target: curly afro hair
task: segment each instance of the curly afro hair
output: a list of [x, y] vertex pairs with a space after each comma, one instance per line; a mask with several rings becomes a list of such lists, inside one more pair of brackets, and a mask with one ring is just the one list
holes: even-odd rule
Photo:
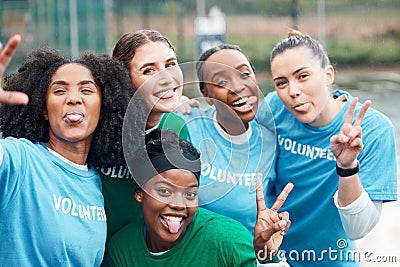
[[46, 95], [51, 78], [58, 69], [65, 64], [76, 63], [86, 66], [91, 72], [97, 85], [101, 88], [102, 96], [101, 118], [97, 126], [87, 161], [93, 167], [106, 167], [125, 164], [122, 146], [122, 130], [125, 111], [134, 92], [128, 71], [121, 62], [106, 55], [98, 55], [90, 51], [84, 51], [78, 59], [71, 59], [64, 57], [59, 51], [49, 48], [41, 48], [32, 51], [17, 72], [6, 77], [4, 90], [25, 92], [29, 98], [29, 103], [24, 106], [13, 106], [1, 105], [0, 110], [0, 127], [3, 137], [25, 138], [33, 142], [49, 142], [49, 123], [44, 118], [43, 113], [46, 109]]

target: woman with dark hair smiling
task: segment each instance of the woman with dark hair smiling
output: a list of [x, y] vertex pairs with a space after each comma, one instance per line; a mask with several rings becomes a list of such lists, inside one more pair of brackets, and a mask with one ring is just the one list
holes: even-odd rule
[[[137, 137], [132, 141], [137, 145], [143, 142], [143, 132], [147, 133], [157, 129], [168, 129], [174, 131], [183, 139], [187, 139], [187, 130], [182, 119], [173, 112], [180, 102], [183, 86], [183, 74], [179, 66], [175, 50], [170, 41], [159, 32], [154, 30], [140, 30], [133, 32], [129, 32], [122, 35], [115, 45], [111, 56], [121, 61], [129, 72], [133, 89], [134, 96], [131, 101], [133, 110], [128, 108], [127, 115], [132, 123], [127, 130]], [[134, 199], [132, 193], [135, 187], [135, 183], [126, 165], [127, 164], [117, 164], [100, 170], [102, 181], [105, 206], [108, 215], [107, 240], [117, 231], [127, 224], [137, 220], [142, 217], [140, 207]]]
[[[34, 49], [16, 72], [6, 77], [4, 89], [0, 89], [0, 129], [4, 138], [0, 140], [0, 231], [2, 235], [0, 243], [0, 266], [84, 266], [91, 267], [100, 265], [104, 256], [106, 237], [106, 218], [100, 178], [95, 168], [124, 162], [121, 137], [123, 118], [132, 93], [129, 76], [124, 66], [118, 61], [107, 56], [98, 56], [90, 52], [84, 52], [78, 59], [68, 59], [54, 49]], [[11, 38], [0, 54], [0, 76], [2, 76], [21, 39], [20, 35]]]
[[[137, 223], [131, 223], [115, 234], [108, 243], [107, 254], [104, 262], [104, 266], [164, 266], [257, 266], [252, 236], [242, 224], [232, 219], [198, 207], [198, 193], [200, 170], [200, 155], [191, 143], [178, 138], [173, 132], [167, 130], [163, 131], [156, 130], [146, 136], [146, 143], [145, 148], [139, 150], [127, 161], [138, 184], [137, 188], [134, 194], [135, 198], [141, 205], [143, 213], [143, 219]], [[276, 232], [281, 232], [280, 223], [270, 224], [270, 229], [264, 233], [270, 237]], [[265, 206], [261, 185], [257, 191], [260, 211], [265, 212]]]

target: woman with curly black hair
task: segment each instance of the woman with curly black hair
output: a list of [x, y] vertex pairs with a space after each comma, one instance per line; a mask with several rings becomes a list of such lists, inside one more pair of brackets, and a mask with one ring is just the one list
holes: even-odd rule
[[[84, 52], [79, 59], [67, 59], [54, 49], [37, 49], [32, 52], [16, 73], [9, 75], [5, 80], [4, 90], [0, 90], [0, 102], [4, 104], [0, 108], [0, 129], [4, 138], [0, 140], [0, 229], [2, 236], [0, 243], [0, 265], [11, 266], [99, 266], [103, 257], [106, 238], [106, 219], [100, 179], [95, 167], [107, 166], [124, 163], [121, 140], [121, 134], [124, 114], [133, 93], [131, 82], [126, 68], [116, 60], [106, 56], [98, 56], [90, 52]], [[18, 35], [11, 38], [0, 54], [0, 77], [1, 77], [21, 39]]]

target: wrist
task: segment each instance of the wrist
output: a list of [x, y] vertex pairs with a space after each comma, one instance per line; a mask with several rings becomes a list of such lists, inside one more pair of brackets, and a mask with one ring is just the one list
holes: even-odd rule
[[259, 242], [254, 242], [254, 247], [257, 260], [261, 263], [268, 263], [273, 262], [274, 259], [275, 261], [279, 250], [279, 248], [274, 249], [270, 241], [270, 240], [266, 242], [264, 242], [257, 244], [255, 244]]
[[360, 168], [360, 165], [358, 160], [355, 160], [353, 163], [345, 167], [338, 162], [336, 162], [336, 173], [341, 177], [346, 177], [354, 175], [358, 173]]
[[336, 163], [339, 168], [346, 169], [351, 169], [356, 168], [356, 167], [358, 164], [359, 163], [357, 159], [354, 160], [354, 161], [349, 164], [342, 164], [341, 162], [337, 161], [336, 162]]
[[273, 256], [269, 258], [265, 257], [257, 257], [258, 262], [262, 264], [273, 263], [277, 263], [281, 261], [281, 258], [279, 254], [280, 254], [278, 250]]

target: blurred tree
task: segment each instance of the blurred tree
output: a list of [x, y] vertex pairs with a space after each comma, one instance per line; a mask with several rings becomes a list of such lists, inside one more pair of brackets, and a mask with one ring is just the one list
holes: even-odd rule
[[4, 43], [6, 38], [4, 33], [3, 24], [3, 12], [8, 9], [10, 10], [13, 9], [28, 9], [29, 5], [28, 0], [0, 0], [0, 42]]
[[62, 1], [48, 0], [32, 0], [31, 8], [33, 25], [33, 40], [34, 46], [49, 46], [56, 47], [63, 52], [74, 56], [83, 50], [89, 49], [101, 52], [106, 52], [106, 43], [105, 10], [104, 1], [92, 0], [81, 1], [77, 0]]
[[0, 0], [1, 3], [3, 8], [18, 9], [27, 9], [29, 6], [28, 0]]

